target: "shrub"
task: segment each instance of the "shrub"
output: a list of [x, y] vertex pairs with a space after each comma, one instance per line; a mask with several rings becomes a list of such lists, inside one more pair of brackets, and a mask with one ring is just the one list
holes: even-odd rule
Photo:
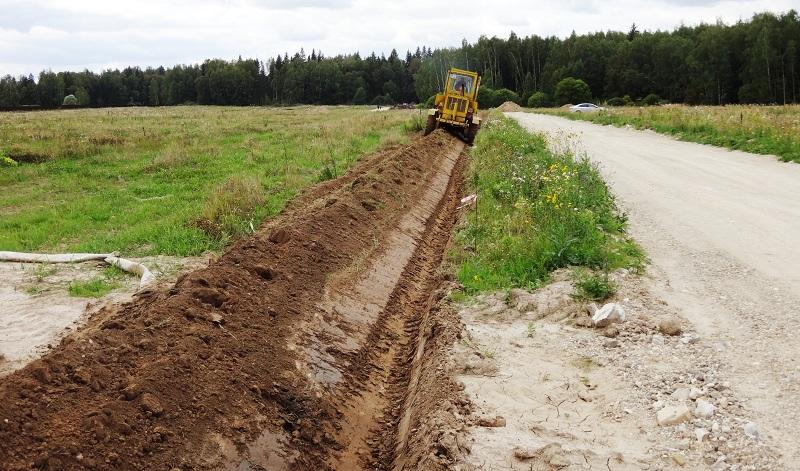
[[479, 90], [477, 99], [481, 108], [489, 108], [496, 107], [505, 102], [510, 101], [518, 104], [522, 101], [517, 93], [509, 89], [503, 88], [495, 90], [488, 87], [481, 87]]
[[[436, 95], [432, 95], [432, 96], [427, 99], [429, 100], [426, 100], [425, 105], [426, 108], [433, 108], [435, 105], [435, 101]], [[479, 94], [480, 96], [480, 91]]]
[[661, 102], [661, 98], [656, 94], [651, 93], [644, 98], [642, 99], [641, 104], [644, 106], [652, 106], [659, 105]]
[[373, 105], [380, 106], [384, 106], [393, 104], [393, 101], [390, 95], [378, 95], [373, 99], [372, 104]]
[[559, 82], [556, 86], [555, 91], [555, 95], [556, 101], [559, 106], [564, 104], [575, 103], [575, 104], [591, 100], [591, 91], [588, 85], [583, 80], [567, 77]]
[[63, 101], [62, 106], [74, 106], [78, 105], [78, 100], [75, 95], [70, 94], [70, 95], [65, 96]]
[[490, 108], [496, 106], [495, 101], [494, 89], [485, 86], [481, 86], [478, 91], [477, 99], [481, 108]]
[[74, 95], [75, 95], [78, 105], [84, 106], [88, 106], [90, 103], [90, 98], [88, 93], [83, 87], [78, 87], [75, 91]]
[[606, 101], [608, 106], [613, 106], [618, 107], [627, 105], [624, 99], [619, 97], [614, 97]]
[[504, 88], [493, 91], [495, 102], [494, 106], [498, 106], [506, 102], [510, 101], [519, 104], [521, 100], [518, 94], [511, 90]]
[[535, 108], [546, 107], [550, 105], [549, 101], [549, 97], [544, 92], [538, 91], [530, 96], [527, 102], [527, 106], [531, 108]]

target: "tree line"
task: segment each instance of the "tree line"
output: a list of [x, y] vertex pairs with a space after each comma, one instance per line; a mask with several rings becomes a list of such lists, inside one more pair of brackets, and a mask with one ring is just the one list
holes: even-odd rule
[[461, 47], [435, 50], [415, 75], [415, 85], [419, 97], [428, 97], [440, 87], [443, 70], [452, 65], [477, 70], [482, 74], [482, 84], [493, 90], [504, 89], [514, 93], [517, 101], [526, 103], [536, 93], [540, 99], [558, 104], [558, 84], [567, 79], [578, 79], [588, 85], [590, 97], [598, 101], [621, 100], [627, 96], [633, 101], [655, 95], [668, 102], [697, 104], [760, 103], [798, 103], [800, 97], [800, 20], [795, 10], [782, 14], [763, 13], [732, 25], [721, 23], [679, 27], [672, 31], [641, 32], [634, 24], [628, 32], [601, 32], [564, 38], [532, 36], [521, 38], [512, 33], [508, 39], [482, 37], [474, 44], [463, 42]]
[[387, 56], [350, 54], [327, 57], [320, 52], [285, 54], [263, 62], [257, 59], [208, 60], [201, 64], [151, 68], [130, 67], [120, 70], [69, 72], [42, 71], [36, 80], [32, 75], [0, 78], [0, 109], [27, 106], [55, 107], [65, 104], [98, 107], [139, 105], [156, 106], [186, 104], [239, 105], [308, 104], [385, 104], [407, 102], [424, 102], [441, 89], [445, 71], [450, 65], [481, 72], [483, 88], [479, 100], [485, 106], [493, 106], [507, 100], [540, 105], [557, 104], [579, 98], [625, 103], [639, 100], [699, 104], [757, 103], [798, 103], [800, 97], [800, 19], [795, 9], [783, 14], [762, 13], [731, 25], [721, 23], [679, 27], [671, 31], [641, 32], [634, 24], [628, 32], [600, 32], [564, 38], [510, 35], [508, 39], [481, 37], [475, 44], [463, 40], [460, 47], [433, 50], [423, 47], [402, 57], [394, 50]]
[[256, 59], [208, 60], [198, 65], [150, 68], [128, 67], [122, 70], [67, 72], [42, 71], [36, 81], [32, 75], [17, 77], [7, 76], [0, 78], [0, 108], [15, 108], [29, 106], [53, 108], [65, 105], [100, 107], [133, 106], [137, 105], [156, 106], [190, 104], [213, 105], [261, 105], [305, 103], [314, 104], [386, 104], [418, 101], [412, 77], [428, 49], [422, 48], [415, 54], [408, 53], [404, 61], [394, 49], [388, 57], [373, 54], [363, 59], [357, 54], [328, 58], [314, 51], [308, 56], [302, 50], [293, 56], [279, 56], [265, 63]]

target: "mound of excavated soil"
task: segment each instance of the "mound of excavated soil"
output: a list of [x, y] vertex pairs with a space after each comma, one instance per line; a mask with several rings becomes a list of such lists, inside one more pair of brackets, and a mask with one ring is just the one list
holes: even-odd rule
[[497, 110], [503, 112], [516, 112], [523, 111], [523, 108], [517, 104], [511, 101], [507, 101], [497, 107]]
[[441, 295], [433, 296], [441, 282], [439, 268], [455, 219], [463, 164], [461, 143], [444, 132], [365, 158], [344, 177], [313, 187], [252, 237], [239, 242], [206, 268], [185, 275], [167, 292], [144, 292], [119, 308], [102, 310], [48, 354], [0, 381], [0, 459], [3, 469], [207, 469], [227, 467], [242, 469], [318, 469], [389, 468], [394, 461], [417, 460], [434, 453], [409, 447], [434, 446], [415, 432], [428, 414], [420, 407], [429, 399], [456, 389], [451, 382], [436, 395], [417, 390], [439, 382], [433, 372], [420, 372], [421, 363], [438, 364], [430, 355], [434, 334], [444, 330], [426, 314]]

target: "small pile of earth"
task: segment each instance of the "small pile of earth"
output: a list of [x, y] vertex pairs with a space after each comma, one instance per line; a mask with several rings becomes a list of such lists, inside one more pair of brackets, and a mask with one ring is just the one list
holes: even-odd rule
[[517, 104], [511, 101], [507, 101], [497, 107], [497, 110], [503, 112], [516, 112], [523, 111], [523, 108]]

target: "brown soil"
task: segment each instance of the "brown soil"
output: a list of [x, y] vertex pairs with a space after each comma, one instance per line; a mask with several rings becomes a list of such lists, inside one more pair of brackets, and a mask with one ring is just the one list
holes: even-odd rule
[[463, 144], [440, 130], [423, 139], [367, 157], [345, 176], [312, 188], [251, 238], [239, 242], [210, 266], [182, 277], [169, 291], [145, 291], [123, 306], [104, 309], [47, 355], [3, 379], [0, 388], [0, 461], [5, 469], [324, 469], [387, 469], [397, 466], [432, 468], [447, 463], [452, 452], [435, 433], [424, 435], [436, 409], [457, 396], [457, 388], [438, 364], [437, 355], [453, 341], [460, 330], [456, 315], [446, 310], [431, 316], [443, 294], [440, 266], [455, 219], [463, 168]]

